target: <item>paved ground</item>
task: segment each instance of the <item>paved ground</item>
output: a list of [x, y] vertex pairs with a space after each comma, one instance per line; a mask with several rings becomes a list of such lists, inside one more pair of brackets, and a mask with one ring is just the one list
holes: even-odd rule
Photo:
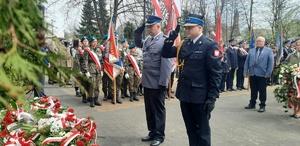
[[[212, 146], [300, 146], [300, 120], [288, 117], [289, 113], [285, 113], [282, 105], [276, 102], [272, 92], [275, 87], [268, 87], [268, 96], [266, 112], [258, 114], [257, 110], [245, 110], [244, 107], [248, 104], [250, 91], [238, 91], [222, 93], [220, 99], [217, 100], [216, 107], [212, 114], [210, 123], [212, 132]], [[141, 96], [139, 102], [129, 102], [129, 99], [123, 100], [123, 104], [112, 105], [109, 101], [103, 102], [103, 95], [101, 95], [101, 101], [104, 105], [100, 107], [90, 108], [89, 105], [81, 102], [81, 98], [75, 97], [75, 91], [71, 86], [61, 87], [57, 85], [46, 85], [45, 90], [46, 94], [60, 97], [62, 104], [75, 108], [75, 112], [78, 117], [85, 117], [89, 115], [93, 116], [98, 126], [97, 130], [98, 134], [97, 142], [103, 146], [148, 146], [150, 142], [141, 142], [141, 137], [146, 136], [148, 132], [147, 130], [143, 100]], [[179, 106], [179, 103], [177, 99], [166, 100], [167, 117], [166, 124], [166, 138], [162, 146], [187, 146], [188, 142], [184, 124]]]

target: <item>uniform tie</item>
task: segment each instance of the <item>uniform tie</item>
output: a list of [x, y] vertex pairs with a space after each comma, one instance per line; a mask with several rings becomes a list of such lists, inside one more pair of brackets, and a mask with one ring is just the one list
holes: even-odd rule
[[194, 43], [193, 40], [190, 40], [190, 48], [192, 48]]

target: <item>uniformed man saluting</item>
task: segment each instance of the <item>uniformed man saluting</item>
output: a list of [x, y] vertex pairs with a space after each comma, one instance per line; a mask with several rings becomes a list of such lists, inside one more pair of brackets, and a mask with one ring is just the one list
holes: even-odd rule
[[183, 117], [187, 131], [190, 146], [211, 146], [211, 141], [210, 137], [211, 133], [209, 123], [210, 113], [214, 108], [214, 104], [219, 95], [219, 86], [222, 78], [221, 55], [218, 44], [202, 34], [204, 24], [203, 20], [204, 16], [190, 14], [184, 25], [187, 39], [186, 39], [177, 47], [172, 47], [173, 43], [177, 36], [179, 31], [179, 26], [177, 26], [176, 30], [170, 32], [169, 38], [166, 39], [162, 52], [162, 56], [167, 58], [178, 57], [179, 77], [176, 93], [176, 97], [180, 100], [180, 104]]
[[[165, 124], [166, 118], [165, 101], [164, 103], [165, 98], [166, 88], [171, 74], [172, 68], [173, 59], [170, 59], [161, 57], [161, 52], [166, 36], [164, 36], [161, 30], [161, 23], [162, 18], [152, 15], [148, 15], [147, 22], [137, 29], [134, 33], [135, 39], [135, 43], [137, 47], [143, 48], [143, 63], [142, 80], [142, 84], [144, 88], [144, 99], [146, 115], [147, 125], [149, 132], [148, 136], [142, 138], [142, 141], [152, 141], [150, 145], [153, 146], [157, 146], [161, 144], [164, 140], [165, 136]], [[147, 32], [150, 35], [142, 42], [142, 33], [146, 26]]]

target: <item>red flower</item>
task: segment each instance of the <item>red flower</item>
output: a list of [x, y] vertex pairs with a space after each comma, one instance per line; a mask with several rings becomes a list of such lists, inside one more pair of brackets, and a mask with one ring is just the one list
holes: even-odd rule
[[69, 108], [68, 111], [69, 112], [74, 113], [74, 109], [73, 108]]
[[288, 103], [288, 108], [292, 108], [292, 104], [290, 103]]
[[5, 128], [1, 133], [1, 138], [5, 137], [5, 136], [9, 133], [7, 129]]
[[13, 113], [11, 111], [7, 111], [5, 116], [2, 121], [2, 125], [4, 125], [4, 127], [5, 127], [10, 124], [14, 122]]
[[58, 113], [60, 110], [60, 108], [54, 108], [53, 111], [54, 113]]
[[72, 128], [70, 131], [70, 132], [74, 133], [78, 131], [76, 128]]
[[60, 108], [61, 104], [58, 102], [56, 103], [55, 103], [54, 107], [56, 108]]
[[290, 90], [291, 93], [294, 93], [296, 91], [294, 90]]
[[289, 74], [285, 74], [284, 77], [287, 78], [289, 77]]
[[287, 81], [286, 84], [289, 85], [292, 83], [289, 81]]
[[84, 142], [82, 141], [78, 141], [76, 142], [77, 146], [84, 146]]
[[290, 93], [289, 92], [288, 97], [292, 97], [293, 95], [294, 94]]

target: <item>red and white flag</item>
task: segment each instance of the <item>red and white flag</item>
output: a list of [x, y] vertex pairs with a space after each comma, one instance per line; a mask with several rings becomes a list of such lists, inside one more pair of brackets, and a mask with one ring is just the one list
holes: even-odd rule
[[110, 44], [109, 47], [110, 45], [109, 50], [109, 63], [114, 63], [118, 61], [119, 61], [118, 58], [118, 51], [115, 38], [114, 29], [114, 25], [112, 21], [112, 19], [111, 19], [109, 27], [108, 39]]
[[116, 77], [121, 73], [121, 69], [123, 68], [122, 60], [120, 59], [119, 52], [117, 48], [115, 36], [114, 27], [112, 19], [111, 18], [109, 29], [108, 37], [109, 43], [109, 47], [106, 53], [108, 53], [108, 54], [104, 59], [104, 71], [112, 80]]
[[123, 66], [122, 64], [120, 65], [117, 63], [123, 63], [120, 61], [118, 62], [113, 64], [109, 63], [109, 58], [105, 57], [104, 58], [104, 71], [112, 80], [116, 78], [114, 77], [117, 77], [121, 72], [121, 67]]
[[153, 5], [155, 9], [155, 12], [156, 16], [162, 17], [161, 9], [159, 5], [158, 0], [152, 0]]
[[[165, 34], [167, 35], [168, 34], [170, 30], [175, 30], [175, 29], [177, 25], [177, 20], [181, 15], [181, 5], [179, 0], [163, 0], [165, 6], [169, 14], [168, 23], [166, 27], [166, 29]], [[179, 34], [174, 43], [174, 46], [178, 46], [181, 40], [181, 39]]]
[[221, 10], [218, 10], [217, 17], [216, 31], [215, 35], [215, 39], [216, 41], [219, 45], [220, 50], [223, 54], [224, 51], [223, 49], [222, 38], [222, 23], [221, 19], [222, 15], [220, 11]]

